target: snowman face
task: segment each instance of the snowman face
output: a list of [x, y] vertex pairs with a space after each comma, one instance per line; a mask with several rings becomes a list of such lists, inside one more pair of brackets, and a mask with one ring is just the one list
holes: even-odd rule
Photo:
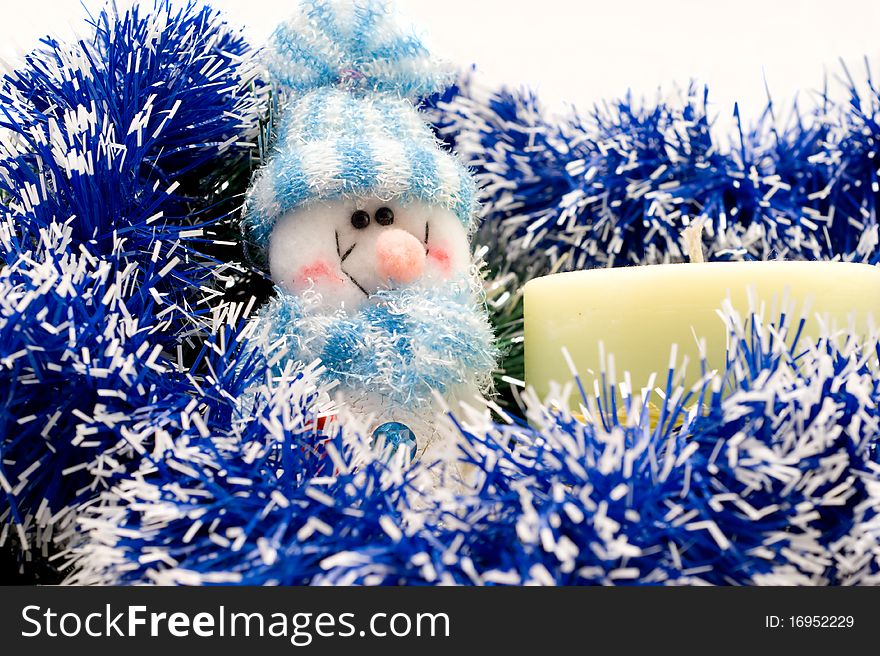
[[320, 294], [325, 304], [355, 308], [368, 301], [372, 293], [380, 289], [394, 288], [421, 281], [438, 283], [467, 273], [470, 263], [470, 251], [465, 229], [452, 211], [418, 202], [404, 204], [373, 199], [342, 199], [312, 204], [289, 213], [279, 219], [270, 237], [269, 263], [271, 277], [281, 288], [297, 295], [311, 289]]

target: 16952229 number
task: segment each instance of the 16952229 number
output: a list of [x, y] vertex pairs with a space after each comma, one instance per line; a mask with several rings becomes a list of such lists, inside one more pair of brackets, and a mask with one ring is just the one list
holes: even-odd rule
[[810, 615], [798, 616], [794, 615], [789, 617], [790, 626], [794, 628], [852, 628], [854, 625], [854, 617], [850, 615]]

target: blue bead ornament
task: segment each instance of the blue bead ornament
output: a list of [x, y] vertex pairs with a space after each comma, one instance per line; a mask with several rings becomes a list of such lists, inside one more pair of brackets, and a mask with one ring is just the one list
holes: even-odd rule
[[390, 447], [388, 458], [392, 458], [399, 448], [404, 448], [408, 450], [409, 460], [414, 460], [417, 448], [416, 436], [409, 427], [402, 423], [394, 421], [390, 421], [382, 424], [373, 431], [372, 436], [374, 445], [383, 445], [383, 449]]

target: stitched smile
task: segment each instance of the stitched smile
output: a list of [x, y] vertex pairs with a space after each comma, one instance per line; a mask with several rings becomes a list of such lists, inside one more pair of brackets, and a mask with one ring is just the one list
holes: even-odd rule
[[337, 254], [340, 258], [340, 269], [349, 279], [365, 296], [369, 297], [369, 294], [363, 286], [348, 272], [342, 267], [342, 263], [346, 260], [356, 246], [356, 242], [351, 245], [345, 252], [344, 255], [341, 251], [338, 232], [335, 233]]
[[[340, 269], [348, 278], [365, 296], [369, 297], [369, 294], [364, 287], [360, 284], [356, 278], [346, 271], [342, 265], [352, 252], [357, 244], [355, 241], [344, 253], [341, 250], [338, 231], [335, 231], [335, 238], [337, 254], [340, 259]], [[429, 224], [426, 220], [425, 227], [425, 236], [424, 240], [425, 254], [429, 254]]]

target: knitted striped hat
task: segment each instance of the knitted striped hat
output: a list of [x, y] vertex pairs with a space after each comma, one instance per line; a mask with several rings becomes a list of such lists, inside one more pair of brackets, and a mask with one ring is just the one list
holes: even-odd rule
[[417, 200], [449, 209], [469, 228], [475, 214], [475, 185], [467, 169], [440, 144], [413, 104], [421, 98], [447, 88], [451, 76], [433, 61], [417, 36], [399, 31], [386, 4], [378, 0], [306, 0], [295, 17], [275, 29], [268, 50], [268, 69], [274, 83], [286, 101], [268, 162], [257, 172], [246, 202], [243, 223], [247, 236], [258, 246], [266, 249], [273, 226], [280, 215], [316, 200], [368, 196], [404, 202]]

